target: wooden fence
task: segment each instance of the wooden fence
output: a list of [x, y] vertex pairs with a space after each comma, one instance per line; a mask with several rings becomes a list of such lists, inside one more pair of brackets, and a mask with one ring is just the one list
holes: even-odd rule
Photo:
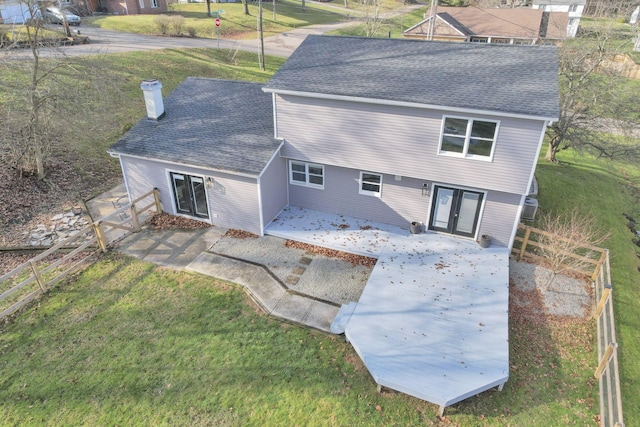
[[[141, 225], [149, 219], [155, 212], [162, 212], [157, 189], [154, 189], [133, 201], [128, 205], [96, 221], [37, 256], [22, 264], [0, 277], [0, 319], [10, 315], [18, 310], [52, 287], [56, 283], [87, 264], [88, 259], [99, 250], [105, 252], [109, 244], [132, 232], [138, 231]], [[75, 247], [70, 252], [62, 254], [70, 247]]]
[[617, 344], [615, 330], [609, 255], [607, 250], [605, 260], [594, 273], [597, 304], [595, 314], [597, 321], [598, 351], [599, 364], [595, 372], [595, 376], [599, 381], [601, 425], [605, 427], [611, 427], [624, 426], [617, 349]]
[[[599, 381], [601, 425], [605, 427], [619, 427], [624, 426], [616, 339], [615, 330], [609, 255], [608, 250], [592, 246], [580, 247], [573, 253], [566, 254], [569, 259], [578, 261], [579, 268], [567, 266], [567, 268], [581, 273], [590, 278], [594, 285], [597, 303], [594, 316], [597, 321], [598, 365], [594, 375]], [[518, 260], [526, 259], [535, 260], [543, 259], [539, 251], [543, 248], [542, 236], [559, 238], [536, 228], [520, 225], [512, 252]]]

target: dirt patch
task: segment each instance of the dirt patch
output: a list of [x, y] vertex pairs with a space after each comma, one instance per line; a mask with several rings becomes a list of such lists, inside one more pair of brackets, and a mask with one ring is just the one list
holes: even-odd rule
[[304, 250], [306, 252], [317, 254], [332, 258], [336, 258], [349, 263], [366, 267], [371, 268], [376, 264], [377, 260], [374, 258], [358, 255], [356, 255], [340, 251], [326, 248], [305, 243], [290, 240], [286, 240], [285, 246], [291, 248]]

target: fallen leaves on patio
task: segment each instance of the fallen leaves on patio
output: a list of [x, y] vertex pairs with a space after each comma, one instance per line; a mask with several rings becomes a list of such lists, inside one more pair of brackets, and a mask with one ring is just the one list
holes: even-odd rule
[[152, 217], [149, 223], [152, 228], [156, 230], [179, 229], [196, 229], [213, 227], [212, 225], [201, 221], [184, 217], [172, 215], [162, 212], [164, 213], [157, 214]]
[[377, 260], [374, 258], [358, 255], [356, 255], [340, 251], [291, 240], [287, 240], [285, 243], [285, 247], [304, 250], [308, 252], [342, 260], [343, 261], [351, 263], [353, 265], [360, 265], [366, 267], [373, 267]]

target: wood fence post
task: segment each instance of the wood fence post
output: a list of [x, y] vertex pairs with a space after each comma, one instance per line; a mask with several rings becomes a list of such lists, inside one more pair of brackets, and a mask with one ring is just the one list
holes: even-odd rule
[[594, 318], [596, 318], [597, 319], [600, 315], [603, 309], [606, 302], [609, 297], [612, 290], [612, 286], [609, 284], [605, 284], [604, 287], [603, 293], [597, 306], [595, 312]]
[[606, 366], [613, 354], [613, 352], [618, 345], [615, 343], [610, 343], [604, 353], [602, 358], [599, 363], [598, 367], [595, 372], [594, 377], [598, 379], [601, 377], [604, 370]]
[[156, 207], [156, 214], [160, 214], [162, 211], [162, 209], [160, 201], [159, 192], [157, 188], [154, 188], [153, 191], [154, 199]]
[[40, 288], [41, 292], [45, 292], [46, 290], [44, 286], [43, 280], [33, 260], [29, 260], [29, 263], [33, 273]]
[[606, 251], [603, 251], [599, 260], [595, 267], [594, 272], [591, 277], [591, 281], [596, 281], [597, 277], [601, 271], [603, 266], [606, 259]]
[[522, 260], [526, 251], [526, 248], [528, 244], [529, 236], [530, 238], [531, 229], [529, 226], [525, 226], [525, 233], [524, 237], [518, 258], [518, 261]]
[[140, 228], [138, 216], [135, 204], [130, 205], [130, 212], [132, 221], [132, 225], [135, 232], [139, 231]]
[[99, 246], [103, 253], [106, 253], [107, 249], [107, 243], [105, 235], [103, 230], [101, 226], [101, 221], [97, 221], [92, 224]]

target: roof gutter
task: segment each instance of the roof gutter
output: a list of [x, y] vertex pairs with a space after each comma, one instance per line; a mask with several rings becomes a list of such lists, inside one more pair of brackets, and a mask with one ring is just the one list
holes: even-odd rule
[[450, 107], [440, 105], [388, 100], [367, 98], [339, 95], [295, 91], [293, 90], [286, 90], [263, 88], [264, 92], [282, 95], [287, 95], [312, 98], [353, 102], [384, 105], [391, 106], [427, 109], [433, 109], [453, 112], [471, 114], [489, 115], [522, 119], [532, 119], [548, 121], [556, 121], [560, 118], [558, 117], [531, 115], [520, 114], [496, 111]]
[[116, 157], [120, 158], [125, 157], [129, 157], [149, 161], [156, 163], [161, 163], [174, 165], [179, 166], [184, 166], [220, 173], [239, 176], [249, 178], [255, 179], [259, 178], [261, 173], [252, 174], [228, 170], [212, 168], [210, 167], [183, 163], [167, 160], [155, 158], [141, 156], [107, 150], [107, 153], [112, 157]]

